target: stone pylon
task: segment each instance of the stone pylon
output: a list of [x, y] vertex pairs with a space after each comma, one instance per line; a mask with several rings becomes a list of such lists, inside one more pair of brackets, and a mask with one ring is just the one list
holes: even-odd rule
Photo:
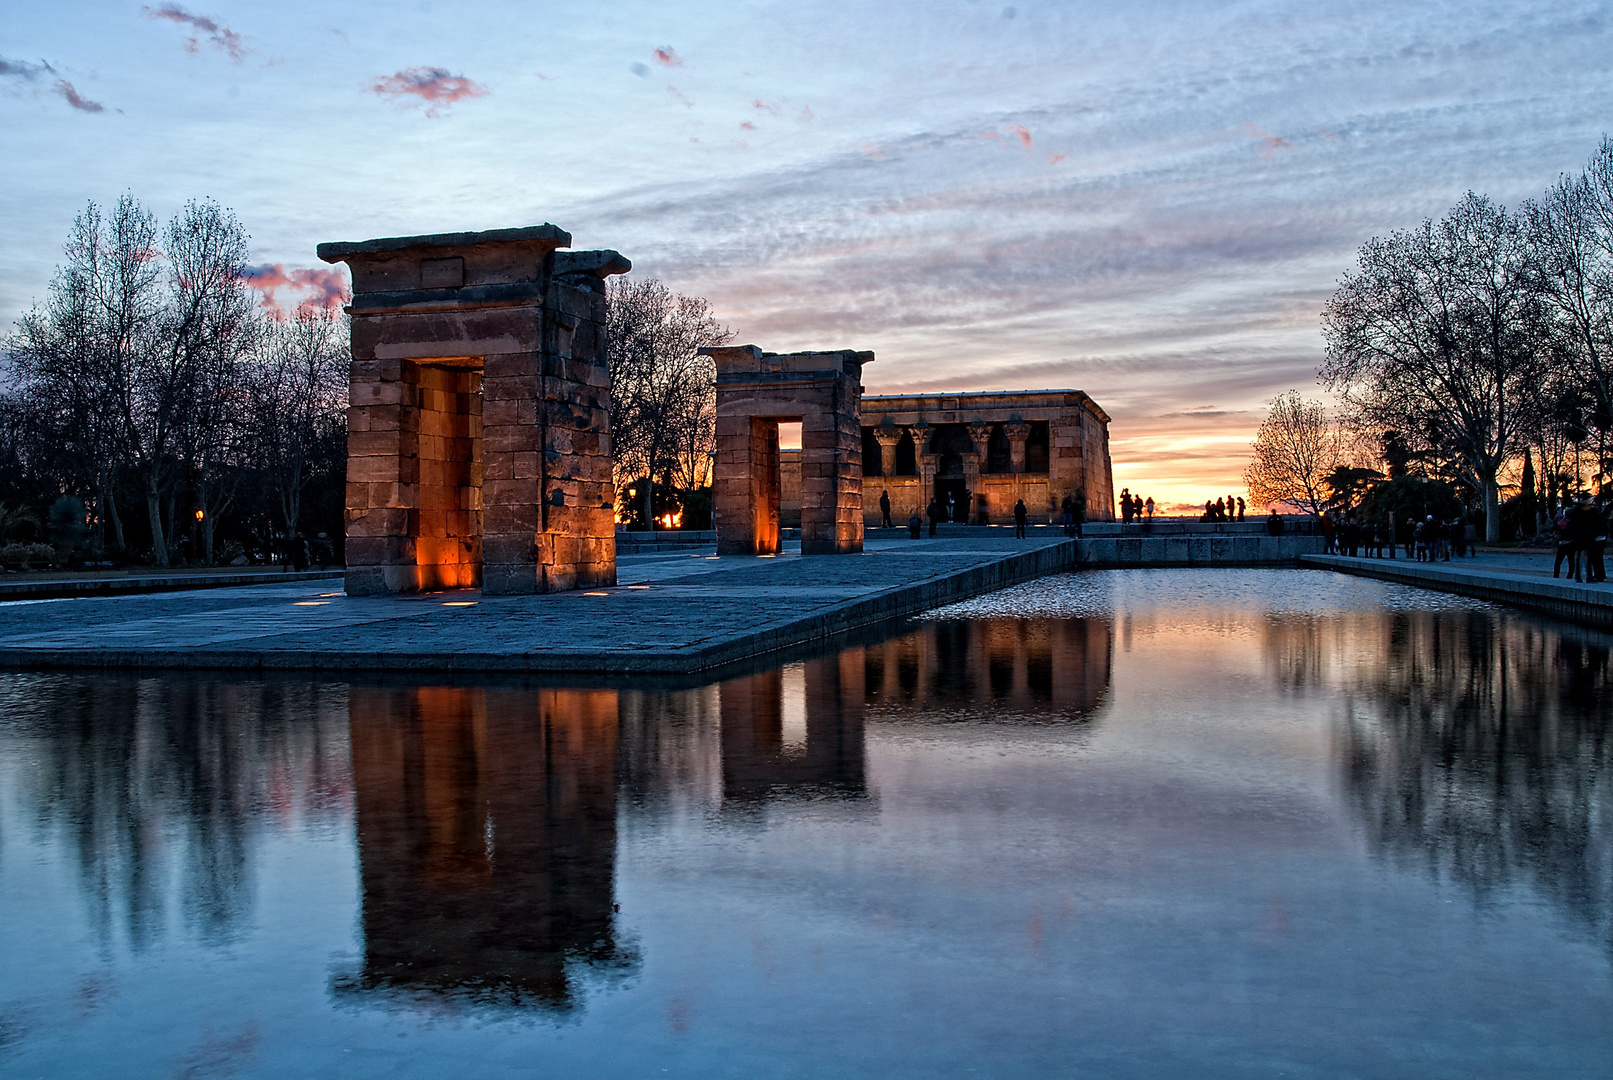
[[779, 423], [799, 421], [802, 426], [802, 555], [861, 552], [864, 538], [860, 414], [862, 366], [875, 358], [873, 353], [848, 350], [776, 354], [748, 345], [704, 349], [716, 364], [716, 447], [714, 512], [719, 554], [772, 554], [779, 551]]
[[320, 259], [347, 263], [353, 275], [352, 352], [346, 533], [347, 591], [356, 596], [480, 586], [487, 593], [535, 593], [615, 583], [614, 513], [605, 340], [605, 279], [632, 266], [615, 251], [568, 251], [569, 233], [547, 224], [524, 228], [320, 244]]

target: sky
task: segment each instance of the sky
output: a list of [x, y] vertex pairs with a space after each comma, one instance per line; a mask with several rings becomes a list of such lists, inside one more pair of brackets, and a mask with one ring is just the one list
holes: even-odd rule
[[1613, 124], [1613, 3], [1133, 0], [1124, 4], [931, 0], [568, 4], [497, 2], [64, 3], [11, 6], [0, 30], [0, 327], [43, 298], [75, 212], [130, 191], [164, 217], [189, 198], [210, 197], [234, 209], [250, 232], [259, 279], [281, 303], [331, 286], [313, 250], [322, 241], [556, 223], [582, 248], [615, 248], [678, 291], [707, 298], [738, 341], [770, 349], [871, 348], [868, 392], [1066, 388], [1084, 389], [1110, 414], [1115, 483], [1173, 504], [1236, 492], [1267, 400], [1291, 387], [1319, 397], [1320, 309], [1365, 240], [1443, 213], [1470, 189], [1512, 206], [1580, 167]]

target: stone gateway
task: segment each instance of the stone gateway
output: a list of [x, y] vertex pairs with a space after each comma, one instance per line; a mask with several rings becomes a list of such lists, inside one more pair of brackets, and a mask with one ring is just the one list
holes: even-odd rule
[[548, 224], [524, 228], [320, 244], [320, 259], [347, 263], [353, 275], [352, 359], [346, 516], [347, 592], [355, 596], [479, 586], [487, 593], [536, 593], [615, 584], [615, 552], [604, 280], [632, 267], [615, 251], [567, 251], [572, 238], [562, 229]]

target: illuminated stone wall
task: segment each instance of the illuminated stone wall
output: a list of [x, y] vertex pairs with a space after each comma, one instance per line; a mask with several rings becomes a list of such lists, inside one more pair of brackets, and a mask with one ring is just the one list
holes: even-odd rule
[[353, 274], [352, 355], [347, 502], [347, 592], [372, 595], [480, 585], [488, 593], [532, 593], [614, 584], [615, 560], [604, 280], [631, 267], [616, 251], [565, 251], [571, 236], [552, 225], [478, 233], [406, 237], [319, 245], [321, 259], [349, 264]]
[[874, 360], [871, 352], [838, 351], [772, 354], [749, 345], [703, 350], [715, 360], [717, 398], [714, 512], [719, 554], [773, 554], [779, 550], [780, 491], [778, 423], [801, 421], [800, 488], [802, 553], [806, 555], [861, 552], [864, 535], [860, 454], [861, 365]]

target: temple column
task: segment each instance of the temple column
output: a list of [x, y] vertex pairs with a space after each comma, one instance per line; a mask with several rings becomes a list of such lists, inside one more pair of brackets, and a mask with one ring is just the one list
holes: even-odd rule
[[1026, 447], [1030, 429], [1028, 423], [1015, 419], [1005, 425], [1004, 430], [1010, 445], [1010, 471], [1017, 474], [1026, 472]]
[[874, 430], [874, 436], [880, 446], [882, 470], [882, 475], [886, 477], [896, 476], [896, 451], [902, 436], [902, 430], [892, 425], [888, 417], [885, 422]]

